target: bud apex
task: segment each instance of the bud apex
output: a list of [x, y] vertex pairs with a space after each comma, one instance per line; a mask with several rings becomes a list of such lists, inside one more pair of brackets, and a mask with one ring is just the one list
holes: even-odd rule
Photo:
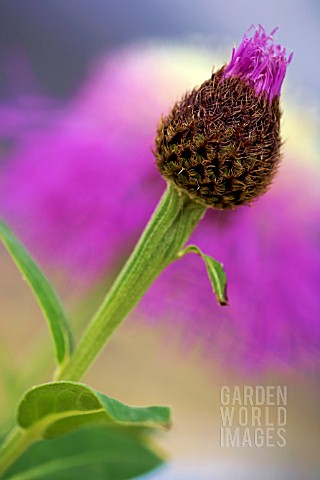
[[164, 177], [190, 196], [193, 200], [206, 206], [221, 209], [234, 208], [239, 205], [249, 203], [267, 190], [277, 169], [280, 159], [280, 119], [279, 96], [281, 86], [291, 55], [287, 61], [284, 48], [273, 44], [271, 35], [267, 36], [261, 25], [250, 40], [246, 34], [239, 48], [233, 51], [230, 63], [222, 68], [198, 88], [188, 93], [181, 101], [176, 103], [168, 116], [161, 119], [156, 140], [156, 160], [158, 168]]

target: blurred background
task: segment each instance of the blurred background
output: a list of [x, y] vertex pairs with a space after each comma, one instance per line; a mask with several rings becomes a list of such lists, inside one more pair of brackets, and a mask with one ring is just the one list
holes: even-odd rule
[[[158, 438], [171, 460], [168, 466], [150, 477], [160, 480], [233, 478], [318, 479], [320, 435], [319, 418], [319, 222], [319, 96], [318, 27], [320, 19], [320, 5], [316, 0], [284, 1], [134, 0], [1, 0], [0, 5], [0, 215], [10, 224], [41, 264], [63, 298], [79, 333], [118, 271], [165, 187], [153, 166], [152, 145], [158, 118], [187, 90], [200, 83], [230, 58], [230, 51], [252, 24], [262, 24], [268, 32], [278, 25], [277, 41], [295, 53], [283, 89], [284, 158], [281, 172], [270, 192], [253, 207], [229, 214], [210, 213], [193, 240], [225, 265], [230, 283], [230, 309], [221, 311], [215, 304], [204, 272], [195, 258], [170, 270], [160, 279], [139, 308], [113, 338], [85, 380], [96, 388], [129, 404], [172, 404], [175, 424], [171, 432]], [[49, 339], [40, 314], [28, 289], [5, 252], [0, 248], [1, 407], [13, 412], [13, 406], [25, 387], [50, 378]], [[288, 419], [285, 448], [220, 448], [220, 387], [224, 385], [288, 385]]]
[[[93, 58], [133, 42], [155, 40], [179, 42], [192, 38], [195, 42], [205, 38], [205, 44], [210, 48], [227, 47], [240, 40], [251, 24], [262, 23], [269, 32], [275, 25], [280, 27], [281, 44], [294, 51], [295, 59], [291, 66], [291, 78], [295, 78], [303, 89], [304, 100], [306, 95], [310, 98], [312, 94], [319, 94], [319, 68], [317, 44], [318, 37], [319, 5], [316, 0], [298, 1], [283, 0], [281, 1], [271, 0], [267, 2], [245, 0], [241, 2], [230, 0], [222, 1], [200, 0], [196, 3], [188, 0], [163, 1], [133, 0], [120, 0], [116, 2], [105, 0], [44, 0], [28, 0], [27, 4], [22, 0], [2, 0], [0, 5], [1, 17], [1, 64], [4, 66], [13, 59], [15, 54], [27, 56], [40, 83], [49, 93], [64, 97], [71, 95], [81, 83]], [[15, 84], [2, 73], [1, 91], [3, 95], [12, 94]]]

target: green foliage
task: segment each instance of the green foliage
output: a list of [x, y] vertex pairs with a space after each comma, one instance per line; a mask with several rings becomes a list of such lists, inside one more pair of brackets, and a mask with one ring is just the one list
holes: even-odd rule
[[227, 305], [227, 280], [225, 272], [222, 264], [218, 262], [211, 257], [203, 253], [197, 246], [193, 245], [189, 245], [183, 250], [179, 256], [180, 258], [189, 253], [195, 253], [199, 255], [203, 260], [205, 264], [207, 271], [212, 287], [217, 299], [218, 303], [223, 306]]
[[23, 454], [7, 472], [3, 479], [18, 480], [34, 480], [39, 479], [44, 480], [85, 480], [89, 479], [100, 480], [125, 480], [141, 475], [162, 464], [163, 460], [148, 447], [138, 438], [133, 437], [127, 430], [117, 430], [103, 426], [88, 426], [65, 436], [51, 440], [43, 440], [31, 446], [28, 451]]
[[26, 393], [18, 407], [17, 422], [22, 429], [36, 431], [38, 437], [48, 438], [57, 436], [73, 430], [85, 424], [92, 423], [100, 423], [112, 425], [167, 428], [170, 424], [170, 408], [158, 406], [144, 407], [132, 407], [124, 404], [112, 398], [102, 394], [83, 384], [72, 382], [63, 381], [44, 384], [33, 388]]
[[27, 282], [31, 288], [48, 323], [54, 343], [55, 354], [57, 362], [61, 364], [69, 357], [73, 343], [70, 325], [65, 313], [53, 288], [39, 267], [31, 257], [26, 250], [4, 223], [0, 221], [0, 239], [3, 243], [17, 266], [21, 272], [23, 277]]

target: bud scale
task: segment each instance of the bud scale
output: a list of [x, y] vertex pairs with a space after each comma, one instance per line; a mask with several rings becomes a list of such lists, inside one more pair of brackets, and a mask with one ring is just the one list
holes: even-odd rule
[[200, 87], [187, 94], [181, 101], [176, 103], [168, 116], [161, 119], [156, 140], [156, 163], [162, 175], [197, 202], [209, 207], [220, 209], [234, 208], [239, 205], [249, 203], [267, 190], [276, 171], [280, 158], [280, 118], [279, 97], [275, 96], [271, 102], [263, 95], [257, 95], [254, 89], [239, 77], [224, 78], [222, 68]]

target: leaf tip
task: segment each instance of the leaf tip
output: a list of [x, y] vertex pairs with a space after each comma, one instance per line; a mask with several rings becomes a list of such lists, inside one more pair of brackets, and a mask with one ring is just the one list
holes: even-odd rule
[[227, 284], [225, 284], [224, 289], [223, 295], [221, 297], [217, 297], [218, 304], [221, 306], [229, 306], [227, 290]]

